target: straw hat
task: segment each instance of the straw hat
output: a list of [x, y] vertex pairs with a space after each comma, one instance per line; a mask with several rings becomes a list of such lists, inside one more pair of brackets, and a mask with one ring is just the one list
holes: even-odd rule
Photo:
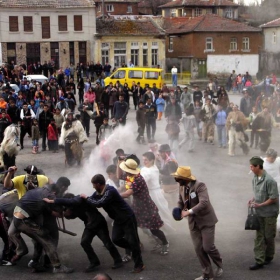
[[131, 159], [127, 159], [127, 160], [122, 162], [119, 166], [122, 170], [128, 173], [136, 175], [140, 173], [140, 169], [136, 167], [138, 167], [138, 166], [137, 162], [135, 160]]
[[186, 180], [186, 179], [194, 181], [196, 180], [196, 177], [191, 174], [191, 170], [189, 166], [179, 166], [176, 171], [177, 172], [170, 174], [174, 177], [180, 179]]

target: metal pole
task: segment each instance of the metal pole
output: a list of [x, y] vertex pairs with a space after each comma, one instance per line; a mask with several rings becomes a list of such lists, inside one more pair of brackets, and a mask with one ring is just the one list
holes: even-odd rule
[[102, 0], [102, 20], [106, 19], [105, 18], [105, 5], [104, 1], [106, 0]]

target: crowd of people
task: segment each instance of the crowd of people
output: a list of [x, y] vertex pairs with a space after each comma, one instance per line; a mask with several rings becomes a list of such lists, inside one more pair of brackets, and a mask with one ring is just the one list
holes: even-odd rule
[[[2, 265], [11, 265], [17, 263], [29, 250], [19, 233], [24, 233], [34, 241], [34, 254], [28, 266], [39, 273], [51, 265], [53, 273], [72, 273], [73, 269], [61, 264], [57, 250], [59, 229], [56, 222], [56, 216], [71, 219], [78, 217], [85, 225], [81, 245], [89, 260], [89, 265], [84, 272], [94, 272], [101, 263], [91, 244], [95, 235], [101, 240], [113, 259], [112, 269], [118, 269], [131, 260], [134, 262], [133, 273], [140, 273], [145, 267], [141, 252], [142, 244], [136, 228], [140, 228], [156, 243], [152, 251], [162, 256], [169, 254], [170, 244], [165, 232], [173, 227], [170, 216], [177, 220], [188, 217], [191, 237], [204, 274], [195, 280], [210, 280], [223, 274], [223, 264], [221, 256], [214, 243], [215, 225], [218, 221], [209, 199], [206, 185], [198, 181], [188, 166], [179, 166], [177, 159], [179, 149], [184, 149], [191, 153], [195, 150], [195, 140], [213, 145], [217, 142], [220, 148], [228, 149], [229, 156], [236, 156], [235, 148], [238, 143], [246, 155], [249, 151], [249, 145], [267, 153], [266, 159], [251, 159], [250, 166], [255, 175], [266, 179], [267, 175], [262, 171], [265, 164], [276, 173], [269, 180], [273, 190], [265, 195], [259, 195], [258, 185], [264, 186], [259, 181], [254, 183], [255, 197], [248, 203], [257, 208], [271, 205], [272, 211], [259, 211], [262, 222], [262, 231], [268, 223], [273, 231], [276, 226], [276, 203], [278, 207], [278, 192], [276, 187], [280, 177], [277, 153], [273, 150], [269, 150], [272, 128], [277, 127], [280, 107], [280, 88], [276, 83], [273, 92], [265, 90], [258, 92], [252, 87], [244, 88], [240, 106], [231, 102], [227, 90], [215, 81], [210, 80], [205, 90], [200, 90], [199, 86], [192, 88], [177, 86], [171, 89], [165, 84], [160, 88], [150, 84], [143, 87], [138, 83], [134, 82], [131, 88], [118, 82], [104, 86], [101, 77], [106, 72], [103, 66], [93, 84], [91, 75], [84, 80], [82, 71], [78, 77], [78, 83], [74, 83], [74, 77], [68, 76], [66, 69], [53, 72], [44, 84], [35, 81], [19, 80], [19, 92], [15, 93], [9, 85], [12, 80], [5, 80], [0, 86], [0, 134], [3, 148], [6, 138], [12, 133], [18, 148], [23, 149], [26, 133], [32, 139], [32, 154], [39, 154], [39, 141], [42, 142], [42, 152], [48, 150], [58, 152], [59, 146], [65, 149], [65, 163], [70, 166], [80, 165], [83, 157], [83, 143], [90, 141], [90, 124], [92, 119], [96, 128], [96, 144], [101, 150], [108, 139], [113, 136], [117, 127], [125, 127], [129, 121], [138, 133], [135, 141], [148, 147], [142, 157], [143, 166], [140, 170], [141, 161], [135, 154], [128, 155], [122, 149], [118, 149], [112, 163], [110, 155], [106, 154], [106, 146], [101, 154], [107, 175], [97, 174], [92, 177], [91, 182], [95, 192], [90, 196], [83, 194], [64, 194], [70, 184], [68, 177], [60, 177], [55, 183], [33, 165], [27, 166], [25, 175], [16, 176], [15, 160], [7, 160], [10, 155], [6, 149], [3, 159], [7, 175], [3, 181], [5, 193], [0, 197], [0, 209], [1, 217], [0, 230], [4, 246], [2, 257]], [[274, 256], [273, 245], [274, 239], [270, 234], [271, 249], [268, 256], [261, 249], [268, 238], [261, 230], [257, 233], [260, 240], [256, 247], [256, 262], [250, 269], [255, 270], [270, 262]], [[168, 137], [168, 144], [157, 144], [157, 125], [163, 118], [167, 120], [165, 130]], [[128, 111], [135, 109], [135, 120], [127, 119]], [[105, 218], [97, 209], [102, 207], [109, 216]], [[18, 134], [10, 131], [9, 126], [20, 130]], [[117, 247], [125, 249], [125, 255], [121, 256]], [[107, 226], [113, 221], [112, 235]], [[214, 272], [209, 256], [217, 268]], [[180, 137], [182, 125], [184, 136]], [[218, 137], [214, 137], [216, 127]], [[248, 130], [251, 134], [250, 140], [247, 134]], [[132, 95], [133, 102], [129, 102]]]

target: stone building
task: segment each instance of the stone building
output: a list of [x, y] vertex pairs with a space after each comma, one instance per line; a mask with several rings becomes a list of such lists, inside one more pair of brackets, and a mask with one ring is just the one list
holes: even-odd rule
[[103, 65], [108, 61], [111, 66], [119, 67], [123, 64], [127, 64], [131, 61], [135, 66], [156, 67], [159, 65], [163, 68], [165, 67], [165, 33], [157, 24], [153, 19], [153, 17], [131, 16], [115, 16], [104, 19], [106, 20], [97, 19], [96, 26], [97, 32], [95, 38], [96, 45], [95, 48], [96, 51], [95, 56], [101, 63]]
[[94, 50], [92, 49], [93, 43], [93, 37], [96, 31], [95, 19], [96, 17], [95, 8], [95, 4], [93, 0], [23, 0], [19, 1], [9, 0], [1, 0], [0, 3], [0, 41], [2, 44], [2, 58], [3, 62], [9, 62], [14, 60], [16, 64], [27, 64], [54, 60], [56, 68], [61, 67], [66, 67], [71, 63], [75, 64], [81, 62], [85, 63], [93, 59]]

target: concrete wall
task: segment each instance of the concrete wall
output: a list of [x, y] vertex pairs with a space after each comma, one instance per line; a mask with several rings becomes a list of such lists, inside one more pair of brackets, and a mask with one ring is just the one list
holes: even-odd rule
[[[263, 29], [264, 37], [264, 50], [267, 52], [271, 52], [275, 53], [280, 52], [280, 27], [276, 28], [265, 28]], [[276, 42], [274, 42], [273, 34], [275, 31], [276, 37]]]
[[234, 70], [235, 70], [237, 74], [244, 74], [248, 71], [251, 75], [256, 75], [259, 69], [259, 55], [255, 54], [251, 55], [247, 54], [249, 55], [208, 55], [207, 58], [207, 72], [216, 74], [221, 73], [231, 73], [233, 69]]
[[[1, 9], [0, 14], [1, 22], [0, 20], [1, 38], [1, 42], [42, 42], [51, 41], [55, 42], [60, 41], [85, 41], [88, 39], [92, 38], [96, 31], [95, 18], [95, 8], [76, 9], [78, 8], [54, 10], [39, 8], [14, 9]], [[51, 39], [42, 39], [41, 16], [50, 16], [51, 34]], [[33, 16], [33, 32], [23, 32], [23, 16]], [[9, 16], [18, 16], [19, 30], [18, 32], [9, 32]], [[67, 21], [68, 31], [58, 31], [58, 15], [67, 15]], [[74, 31], [74, 15], [82, 15], [83, 19], [83, 31]]]

